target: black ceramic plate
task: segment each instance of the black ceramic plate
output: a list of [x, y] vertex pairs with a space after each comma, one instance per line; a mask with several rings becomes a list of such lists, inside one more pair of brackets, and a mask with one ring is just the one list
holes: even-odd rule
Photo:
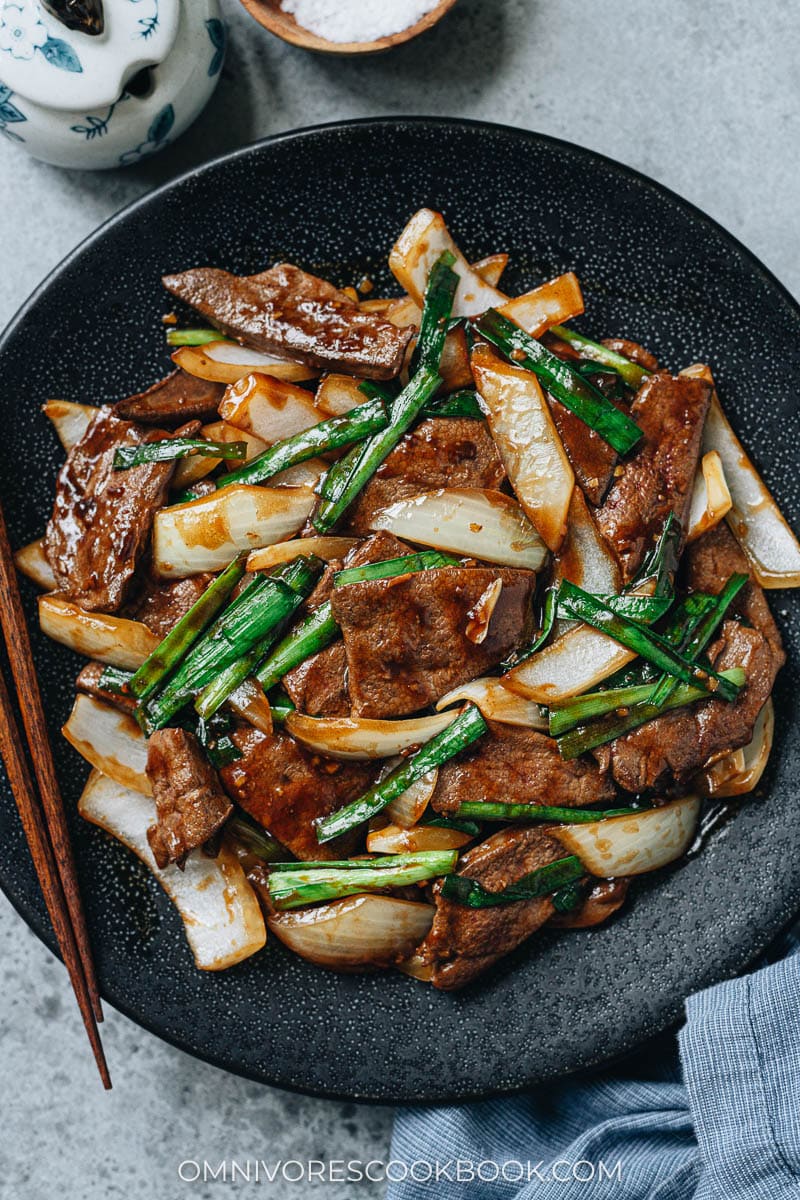
[[[505, 284], [513, 292], [571, 267], [579, 274], [588, 304], [582, 327], [596, 335], [625, 334], [645, 343], [673, 370], [698, 359], [712, 363], [728, 411], [795, 528], [800, 514], [797, 471], [800, 310], [754, 257], [705, 216], [653, 182], [583, 149], [522, 131], [456, 121], [381, 120], [325, 127], [282, 136], [219, 160], [148, 197], [111, 220], [62, 264], [20, 313], [0, 345], [1, 415], [0, 486], [17, 545], [40, 534], [46, 521], [61, 452], [38, 407], [47, 396], [99, 402], [141, 390], [168, 367], [160, 317], [170, 306], [158, 283], [161, 273], [209, 263], [248, 273], [284, 257], [348, 285], [369, 272], [380, 290], [391, 282], [385, 265], [388, 249], [410, 214], [424, 204], [443, 210], [463, 250], [473, 257], [504, 249], [512, 258]], [[797, 685], [796, 592], [774, 596], [792, 658], [776, 689], [777, 746], [761, 789], [694, 859], [639, 884], [623, 914], [602, 930], [539, 935], [464, 994], [445, 995], [397, 974], [339, 976], [315, 969], [271, 944], [265, 953], [220, 976], [196, 972], [171, 905], [137, 860], [94, 828], [72, 819], [82, 887], [104, 992], [110, 1002], [149, 1029], [197, 1056], [265, 1082], [320, 1094], [388, 1101], [443, 1101], [510, 1091], [617, 1056], [679, 1018], [685, 996], [748, 965], [800, 906], [800, 829], [795, 807], [800, 761], [791, 699]], [[77, 659], [35, 635], [35, 647], [66, 801], [72, 815], [87, 769], [57, 734], [70, 708]], [[10, 794], [0, 794], [0, 883], [21, 914], [50, 946], [52, 939]]]

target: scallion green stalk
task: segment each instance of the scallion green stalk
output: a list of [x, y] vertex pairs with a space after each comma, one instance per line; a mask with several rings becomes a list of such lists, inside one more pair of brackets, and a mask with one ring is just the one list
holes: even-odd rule
[[441, 568], [459, 565], [459, 560], [453, 556], [437, 551], [423, 551], [357, 567], [345, 568], [334, 575], [334, 587], [339, 588], [361, 582], [389, 578], [411, 573], [418, 573], [431, 569]]
[[532, 804], [468, 801], [460, 804], [453, 814], [454, 817], [494, 821], [530, 822], [549, 821], [572, 823], [590, 823], [615, 817], [632, 815], [642, 810], [629, 807], [602, 811], [553, 806], [541, 806]]
[[477, 420], [485, 420], [485, 414], [481, 408], [477, 394], [474, 390], [464, 389], [443, 397], [434, 399], [424, 406], [420, 414], [422, 418], [465, 418]]
[[133, 678], [133, 672], [105, 665], [98, 680], [98, 687], [113, 694], [124, 695], [131, 695], [130, 685]]
[[567, 344], [584, 358], [611, 368], [633, 389], [637, 390], [650, 375], [648, 370], [620, 354], [574, 330], [565, 326], [556, 325], [550, 328], [549, 332]]
[[280, 566], [271, 572], [269, 578], [280, 580], [291, 588], [295, 594], [295, 602], [282, 620], [271, 627], [265, 636], [255, 643], [248, 652], [219, 672], [195, 699], [195, 708], [199, 715], [206, 719], [213, 715], [241, 684], [254, 673], [255, 668], [269, 652], [280, 632], [280, 627], [293, 616], [307, 598], [316, 583], [320, 568], [318, 563], [313, 570], [309, 570], [309, 559], [301, 557]]
[[[143, 726], [149, 731], [163, 727], [178, 712], [229, 666], [245, 656], [257, 644], [261, 642], [294, 611], [298, 603], [298, 590], [274, 574], [254, 578], [235, 601], [227, 608], [185, 658], [159, 694], [140, 707], [139, 713]], [[322, 568], [321, 561], [309, 557], [304, 561], [309, 592]], [[282, 564], [284, 568], [295, 564]]]
[[200, 456], [227, 459], [241, 459], [245, 457], [247, 450], [246, 442], [220, 442], [194, 437], [174, 437], [141, 443], [134, 446], [121, 446], [115, 452], [113, 464], [115, 470], [126, 470], [145, 464], [177, 460], [194, 456]]
[[578, 856], [571, 855], [557, 860], [531, 872], [497, 892], [487, 890], [477, 881], [466, 876], [450, 874], [442, 881], [441, 897], [470, 908], [481, 909], [541, 898], [559, 890], [587, 873]]
[[[706, 647], [723, 620], [730, 605], [748, 581], [749, 576], [744, 574], [734, 574], [728, 580], [723, 589], [715, 599], [715, 603], [702, 615], [694, 627], [686, 632], [684, 639], [680, 642], [680, 648], [687, 658], [696, 659]], [[664, 703], [674, 691], [675, 677], [665, 673], [653, 691], [651, 701], [655, 705]]]
[[633, 685], [587, 693], [573, 698], [549, 709], [549, 732], [551, 737], [559, 737], [570, 730], [591, 720], [652, 700], [653, 692], [653, 682], [646, 682]]
[[475, 321], [474, 326], [477, 331], [514, 363], [536, 374], [551, 394], [621, 454], [627, 453], [641, 441], [642, 432], [629, 416], [615, 407], [590, 381], [495, 309], [490, 309]]
[[245, 573], [247, 553], [243, 552], [213, 581], [202, 595], [149, 656], [132, 677], [129, 684], [131, 694], [141, 702], [152, 695], [194, 645], [227, 602], [231, 594]]
[[581, 620], [611, 637], [622, 645], [679, 679], [721, 699], [733, 700], [739, 690], [726, 679], [709, 668], [705, 668], [683, 656], [665, 640], [645, 627], [616, 613], [599, 599], [564, 579], [559, 587], [559, 610], [573, 619]]
[[276, 443], [249, 462], [217, 481], [218, 488], [239, 484], [257, 485], [262, 484], [277, 474], [321, 454], [362, 441], [387, 427], [388, 417], [384, 403], [376, 399], [359, 406], [342, 415], [329, 418]]
[[[614, 740], [669, 711], [703, 700], [715, 698], [707, 691], [686, 683], [678, 683], [670, 698], [658, 706], [646, 701], [633, 707], [623, 715], [612, 714], [586, 725], [576, 727], [557, 739], [560, 752], [564, 759], [573, 759], [586, 752]], [[720, 676], [737, 693], [745, 683], [745, 672], [740, 668], [734, 668], [722, 672]]]
[[339, 634], [339, 626], [332, 616], [330, 601], [326, 601], [307, 616], [284, 637], [255, 672], [255, 676], [266, 691], [274, 686], [292, 669], [329, 645]]
[[412, 370], [416, 371], [420, 367], [428, 368], [434, 373], [438, 373], [445, 342], [447, 336], [453, 304], [460, 277], [452, 269], [456, 260], [452, 252], [444, 251], [432, 267], [428, 278], [417, 344], [412, 363]]
[[320, 501], [311, 522], [319, 532], [324, 533], [334, 527], [360, 492], [417, 418], [425, 405], [434, 395], [442, 381], [438, 371], [458, 279], [451, 265], [452, 253], [445, 251], [431, 269], [426, 290], [417, 349], [415, 356], [420, 365], [405, 388], [392, 402], [389, 424], [385, 429], [371, 437], [354, 455], [352, 451], [330, 469], [319, 488]]
[[349, 454], [332, 468], [335, 472], [331, 483], [325, 477], [320, 489], [320, 502], [312, 518], [313, 525], [321, 533], [327, 532], [336, 525], [359, 493], [414, 422], [423, 406], [441, 384], [440, 376], [424, 366], [411, 380], [394, 402], [388, 427], [371, 438], [365, 445], [357, 447], [352, 460]]
[[214, 342], [229, 342], [233, 340], [214, 329], [192, 328], [188, 329], [169, 329], [166, 334], [167, 344], [173, 346], [200, 346]]
[[318, 842], [324, 843], [359, 826], [380, 812], [390, 803], [404, 792], [417, 780], [453, 757], [484, 734], [488, 727], [478, 708], [470, 703], [449, 726], [430, 740], [417, 752], [361, 797], [321, 820], [317, 826]]
[[345, 866], [325, 864], [295, 864], [295, 869], [270, 870], [269, 891], [272, 903], [277, 910], [284, 911], [308, 904], [393, 887], [401, 887], [424, 882], [445, 875], [454, 868], [458, 855], [457, 850], [420, 852], [416, 854], [391, 856], [391, 860], [348, 862]]
[[655, 545], [646, 557], [630, 585], [631, 589], [640, 588], [643, 583], [650, 581], [654, 584], [653, 595], [658, 596], [672, 595], [674, 591], [674, 581], [677, 570], [682, 544], [682, 527], [674, 512], [670, 511]]

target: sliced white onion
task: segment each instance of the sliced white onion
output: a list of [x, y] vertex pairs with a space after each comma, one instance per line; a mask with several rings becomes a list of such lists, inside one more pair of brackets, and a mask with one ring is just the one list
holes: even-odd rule
[[441, 489], [396, 502], [375, 514], [370, 527], [374, 530], [387, 530], [406, 540], [510, 567], [525, 568], [537, 571], [548, 553], [545, 545], [517, 502], [504, 494], [493, 490]]
[[575, 480], [572, 468], [551, 415], [549, 407], [535, 375], [503, 361], [488, 347], [478, 346], [472, 354], [472, 366], [477, 386], [487, 413], [490, 429], [517, 499], [548, 548], [555, 553], [560, 547], [566, 534], [569, 507]]
[[359, 308], [364, 312], [381, 315], [385, 315], [389, 309], [395, 302], [394, 298], [382, 297], [376, 298], [368, 298], [359, 300]]
[[321, 966], [345, 970], [371, 966], [387, 966], [408, 957], [429, 931], [435, 910], [431, 905], [379, 895], [359, 895], [334, 901], [314, 908], [276, 914], [267, 918], [270, 931], [299, 956]]
[[46, 636], [67, 646], [81, 655], [124, 670], [136, 670], [159, 644], [160, 640], [146, 625], [137, 621], [97, 612], [86, 612], [77, 605], [56, 594], [39, 596], [39, 625]]
[[501, 277], [507, 266], [510, 256], [506, 253], [501, 252], [486, 256], [472, 263], [472, 267], [486, 283], [493, 287], [498, 287]]
[[53, 591], [57, 586], [55, 577], [44, 550], [44, 539], [40, 538], [23, 547], [15, 553], [14, 558], [17, 569], [44, 591]]
[[745, 757], [743, 748], [726, 753], [722, 753], [721, 757], [716, 757], [711, 765], [709, 765], [701, 779], [703, 794], [716, 797], [722, 793], [722, 789], [740, 778], [745, 771]]
[[[748, 558], [758, 582], [766, 589], [800, 587], [800, 544], [733, 430], [714, 391], [704, 431], [702, 452], [715, 451], [719, 454], [733, 504], [726, 520]], [[713, 385], [711, 370], [706, 365], [695, 365], [680, 372], [691, 377], [704, 379]]]
[[235, 470], [243, 462], [249, 462], [262, 453], [268, 448], [268, 443], [250, 431], [239, 428], [222, 419], [204, 427], [201, 432], [206, 437], [212, 440], [228, 443], [235, 442], [244, 442], [246, 446], [246, 453], [243, 460], [237, 459], [224, 460], [226, 467], [230, 470]]
[[359, 388], [359, 380], [343, 374], [332, 373], [324, 377], [318, 386], [315, 398], [315, 403], [318, 409], [325, 415], [344, 415], [353, 408], [365, 403], [367, 398]]
[[581, 624], [573, 627], [543, 649], [503, 676], [503, 686], [517, 694], [544, 705], [552, 704], [579, 694], [590, 689], [635, 659], [637, 655], [606, 635], [586, 625]]
[[469, 263], [454, 242], [441, 215], [429, 209], [422, 209], [413, 216], [399, 237], [389, 256], [389, 265], [396, 279], [417, 305], [422, 305], [430, 271], [443, 252], [449, 251], [456, 257], [453, 269], [460, 279], [453, 308], [453, 316], [476, 316], [491, 307], [501, 306], [507, 298], [501, 292], [489, 285]]
[[467, 620], [465, 628], [465, 635], [473, 644], [480, 645], [486, 640], [494, 611], [502, 593], [503, 583], [499, 578], [492, 581], [487, 587], [467, 615]]
[[415, 953], [403, 961], [396, 964], [397, 969], [403, 973], [422, 982], [430, 983], [433, 976], [433, 965], [425, 961], [420, 954]]
[[[609, 546], [599, 531], [580, 487], [574, 487], [569, 511], [567, 535], [560, 551], [555, 557], [553, 567], [553, 583], [566, 579], [589, 592], [603, 595], [618, 594], [622, 585], [618, 563]], [[575, 626], [576, 622], [559, 619], [555, 623], [554, 631], [556, 639]]]
[[181, 347], [172, 354], [173, 362], [189, 374], [204, 379], [227, 384], [231, 384], [255, 372], [262, 372], [287, 381], [300, 381], [314, 378], [317, 372], [312, 368], [244, 347], [232, 342], [219, 341], [205, 344], [201, 347]]
[[566, 579], [589, 592], [603, 595], [618, 594], [621, 589], [621, 578], [618, 564], [609, 546], [600, 533], [581, 490], [575, 487], [571, 500], [568, 519], [568, 534], [560, 552], [555, 558], [554, 571], [557, 580]]
[[695, 833], [700, 807], [700, 798], [690, 795], [660, 807], [646, 810], [635, 815], [610, 818], [593, 823], [570, 825], [556, 825], [548, 829], [572, 853], [578, 856], [591, 874], [603, 878], [638, 875], [658, 869], [680, 857], [688, 847]]
[[320, 458], [313, 458], [287, 468], [269, 479], [269, 486], [280, 488], [285, 487], [308, 487], [315, 488], [321, 476], [327, 471], [329, 464]]
[[394, 301], [386, 312], [387, 319], [393, 324], [400, 328], [419, 327], [422, 313], [421, 308], [410, 296], [405, 296]]
[[[412, 828], [420, 821], [436, 788], [438, 780], [438, 768], [435, 768], [415, 782], [404, 792], [387, 806], [385, 812], [393, 824], [405, 829]], [[399, 758], [387, 763], [387, 774], [401, 764], [403, 760]]]
[[83, 758], [104, 775], [125, 787], [146, 795], [153, 794], [146, 772], [147, 754], [147, 742], [133, 717], [90, 696], [79, 694], [75, 700], [71, 714], [62, 729], [64, 736]]
[[[179, 459], [176, 463], [171, 482], [172, 489], [176, 492], [191, 488], [195, 484], [204, 479], [214, 471], [223, 460], [219, 458], [198, 454]], [[234, 466], [240, 465], [241, 460], [234, 461]]]
[[153, 532], [153, 558], [155, 571], [163, 578], [181, 578], [203, 572], [221, 570], [242, 550], [253, 549], [283, 541], [299, 532], [313, 507], [315, 498], [311, 487], [262, 487], [236, 484], [184, 504], [163, 508], [156, 514]]
[[732, 499], [725, 477], [721, 459], [717, 451], [710, 451], [703, 455], [700, 469], [696, 473], [692, 496], [688, 526], [687, 541], [692, 542], [717, 525], [731, 509]]
[[358, 539], [344, 537], [333, 536], [329, 537], [312, 537], [285, 541], [252, 552], [247, 559], [247, 571], [267, 570], [284, 562], [291, 561], [299, 555], [315, 555], [325, 561], [343, 559], [358, 543]]
[[432, 825], [418, 825], [412, 828], [405, 828], [399, 825], [391, 824], [367, 834], [366, 849], [371, 853], [399, 854], [429, 851], [458, 849], [474, 839], [471, 835], [455, 829], [443, 828]]
[[246, 453], [243, 459], [224, 460], [219, 458], [197, 455], [177, 460], [171, 486], [177, 491], [188, 488], [194, 483], [210, 474], [223, 461], [229, 470], [237, 469], [243, 462], [251, 460], [266, 449], [267, 445], [263, 440], [244, 430], [238, 429], [224, 421], [217, 421], [203, 427], [200, 432], [201, 436], [211, 441], [227, 443], [236, 442], [244, 442], [246, 446]]
[[534, 337], [539, 337], [554, 325], [560, 325], [584, 312], [584, 303], [579, 280], [573, 272], [568, 272], [548, 281], [529, 292], [511, 300], [501, 307], [500, 312]]
[[220, 416], [230, 425], [255, 435], [269, 446], [318, 424], [323, 416], [315, 405], [313, 395], [294, 384], [275, 379], [267, 375], [253, 374], [228, 387], [220, 405]]
[[[410, 296], [406, 295], [401, 298], [381, 303], [385, 306], [381, 310], [392, 323], [401, 328], [406, 328], [410, 326], [419, 327], [422, 313], [420, 305]], [[492, 288], [497, 288], [501, 276], [507, 264], [509, 256], [502, 252], [479, 260], [472, 264], [472, 268], [481, 279]]]
[[468, 342], [464, 328], [459, 326], [449, 332], [446, 336], [439, 367], [439, 373], [442, 379], [442, 390], [447, 393], [474, 386]]
[[159, 882], [179, 912], [196, 966], [203, 970], [219, 970], [232, 966], [260, 950], [266, 942], [266, 929], [258, 901], [235, 855], [224, 844], [214, 860], [197, 849], [188, 855], [183, 870], [172, 864], [163, 870], [157, 866], [147, 839], [147, 829], [155, 822], [155, 807], [152, 799], [130, 790], [94, 771], [91, 775], [78, 804], [80, 815], [122, 842], [140, 858]]
[[497, 678], [487, 677], [473, 680], [454, 689], [441, 698], [435, 706], [438, 712], [457, 703], [472, 702], [477, 706], [485, 718], [509, 725], [548, 731], [548, 722], [539, 704], [530, 701], [510, 691]]
[[[502, 684], [513, 692], [544, 705], [553, 704], [589, 690], [634, 660], [638, 656], [607, 635], [585, 624], [577, 624], [572, 626], [548, 645], [518, 666], [511, 669], [502, 679]], [[653, 595], [654, 581], [648, 581], [630, 594], [641, 595]]]
[[273, 731], [273, 721], [271, 707], [259, 682], [252, 677], [245, 680], [227, 699], [227, 704], [237, 715], [267, 736], [271, 735]]
[[747, 746], [725, 756], [704, 773], [704, 789], [707, 794], [716, 798], [735, 796], [751, 792], [758, 784], [766, 768], [772, 748], [774, 733], [774, 707], [771, 697], [763, 707], [756, 722], [753, 737]]
[[97, 407], [60, 400], [49, 400], [43, 406], [43, 412], [50, 419], [65, 450], [68, 454], [83, 437], [98, 411]]
[[286, 717], [286, 729], [296, 739], [315, 752], [339, 759], [372, 759], [392, 757], [412, 748], [423, 744], [445, 729], [459, 715], [455, 710], [438, 715], [418, 717], [405, 720], [382, 720], [338, 717], [316, 718], [293, 712]]

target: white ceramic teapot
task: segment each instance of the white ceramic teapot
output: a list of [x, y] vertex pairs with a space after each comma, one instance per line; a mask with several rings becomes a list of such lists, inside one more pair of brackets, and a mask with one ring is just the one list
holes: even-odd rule
[[36, 157], [64, 167], [104, 169], [132, 164], [164, 148], [196, 118], [216, 87], [225, 54], [225, 31], [217, 0], [0, 0], [0, 131]]

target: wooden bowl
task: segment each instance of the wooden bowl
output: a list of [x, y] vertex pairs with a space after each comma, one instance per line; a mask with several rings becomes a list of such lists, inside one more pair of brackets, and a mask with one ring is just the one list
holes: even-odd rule
[[363, 42], [337, 43], [318, 36], [298, 24], [293, 16], [281, 9], [281, 0], [240, 0], [243, 5], [259, 24], [286, 42], [311, 51], [335, 55], [368, 55], [382, 52], [405, 43], [432, 28], [455, 4], [457, 0], [442, 0], [418, 22], [404, 30], [373, 41]]

